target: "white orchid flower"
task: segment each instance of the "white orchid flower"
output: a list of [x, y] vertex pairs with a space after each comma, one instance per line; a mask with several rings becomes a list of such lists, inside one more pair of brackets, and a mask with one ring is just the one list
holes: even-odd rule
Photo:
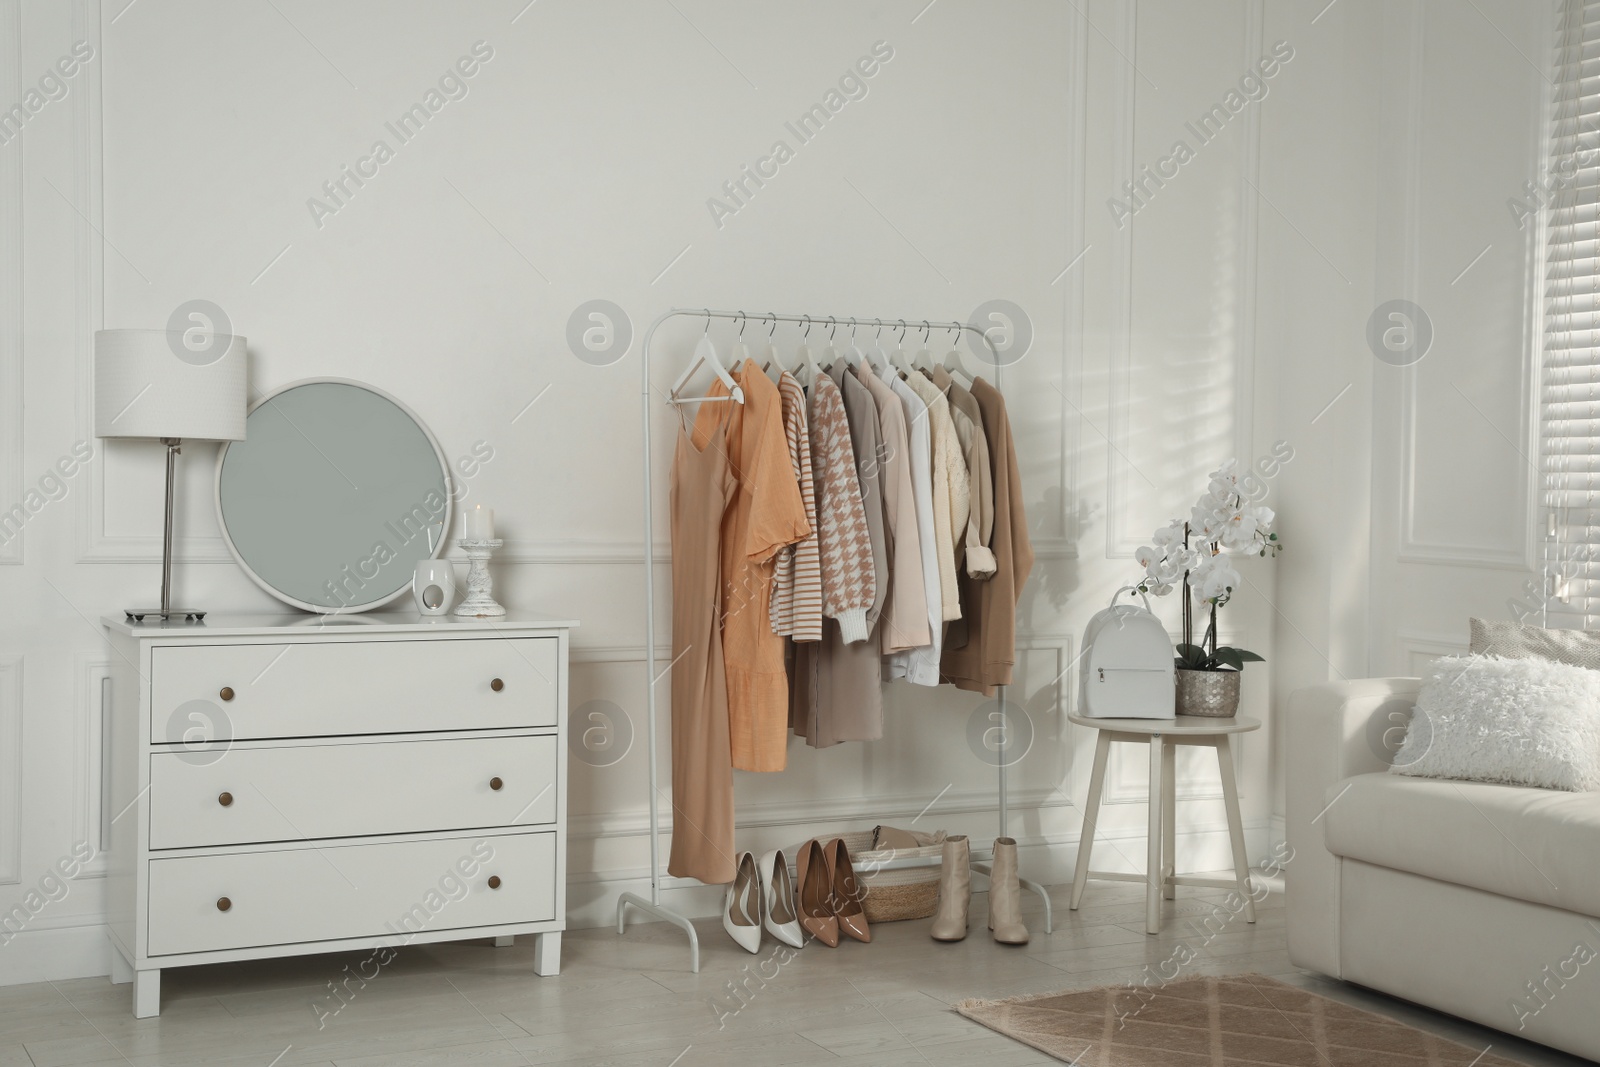
[[1238, 512], [1229, 517], [1221, 532], [1221, 543], [1228, 548], [1237, 549], [1245, 549], [1251, 547], [1255, 541], [1258, 528], [1256, 518], [1252, 509]]
[[1204, 567], [1195, 573], [1199, 576], [1198, 586], [1202, 599], [1213, 600], [1227, 596], [1232, 590], [1242, 584], [1242, 579], [1227, 556], [1218, 555], [1209, 559]]
[[1239, 479], [1236, 459], [1230, 459], [1224, 463], [1216, 470], [1210, 473], [1208, 477], [1213, 484], [1222, 483], [1230, 489], [1236, 487]]
[[1164, 547], [1174, 545], [1181, 545], [1184, 534], [1184, 523], [1180, 521], [1174, 521], [1168, 525], [1157, 529], [1153, 535], [1154, 544], [1159, 547]]

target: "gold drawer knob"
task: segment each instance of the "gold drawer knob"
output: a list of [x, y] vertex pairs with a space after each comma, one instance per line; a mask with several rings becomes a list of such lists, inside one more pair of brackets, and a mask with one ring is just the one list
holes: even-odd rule
[[488, 880], [488, 886], [492, 889], [497, 889], [502, 885], [501, 878], [497, 875], [491, 875]]
[[217, 900], [216, 905], [219, 911], [226, 912], [231, 909], [231, 900], [225, 896]]
[[504, 687], [504, 682], [499, 678], [494, 678], [489, 685], [491, 689], [496, 692], [502, 691]]
[[218, 799], [219, 804], [224, 807], [231, 806], [234, 798], [231, 792], [225, 791], [219, 794]]
[[222, 701], [228, 702], [233, 699], [235, 694], [233, 688], [224, 686], [219, 692], [219, 696]]
[[489, 785], [490, 785], [491, 790], [497, 791], [501, 790], [503, 786], [503, 780], [497, 776], [491, 778]]

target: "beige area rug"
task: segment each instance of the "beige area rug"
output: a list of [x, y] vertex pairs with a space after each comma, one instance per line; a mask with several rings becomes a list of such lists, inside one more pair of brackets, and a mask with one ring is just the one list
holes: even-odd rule
[[1391, 1019], [1322, 997], [1262, 975], [1192, 977], [1146, 988], [1123, 985], [991, 1001], [969, 1000], [955, 1005], [959, 1014], [1077, 1067], [1425, 1067], [1517, 1067], [1512, 1061], [1447, 1041]]

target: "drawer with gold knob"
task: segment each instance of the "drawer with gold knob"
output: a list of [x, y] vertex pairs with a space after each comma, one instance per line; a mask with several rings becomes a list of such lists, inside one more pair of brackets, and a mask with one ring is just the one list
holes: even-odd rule
[[409, 934], [553, 920], [556, 907], [556, 833], [544, 832], [232, 853], [152, 859], [149, 863], [149, 952], [151, 956], [362, 937], [389, 937], [398, 946]]
[[150, 756], [150, 849], [165, 849], [412, 832], [553, 824], [558, 812], [558, 742], [553, 734], [461, 739], [357, 742], [272, 746], [236, 746], [215, 762], [200, 761], [189, 751], [157, 752]]
[[152, 649], [150, 738], [154, 744], [183, 744], [205, 754], [215, 754], [201, 745], [225, 745], [236, 740], [466, 730], [554, 727], [558, 714], [558, 641], [553, 638], [482, 638], [470, 640], [356, 641], [164, 646]]

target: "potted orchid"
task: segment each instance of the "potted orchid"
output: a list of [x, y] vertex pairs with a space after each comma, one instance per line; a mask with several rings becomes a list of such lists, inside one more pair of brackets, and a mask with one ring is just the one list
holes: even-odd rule
[[[1159, 596], [1183, 587], [1182, 640], [1177, 647], [1177, 714], [1232, 716], [1238, 708], [1240, 675], [1245, 662], [1262, 662], [1264, 658], [1251, 651], [1217, 644], [1217, 616], [1242, 581], [1231, 556], [1246, 553], [1262, 557], [1275, 556], [1283, 545], [1272, 528], [1275, 516], [1271, 508], [1251, 503], [1241, 490], [1237, 462], [1232, 459], [1210, 474], [1208, 488], [1194, 506], [1188, 519], [1177, 519], [1155, 531], [1152, 545], [1140, 548], [1134, 556], [1147, 573], [1135, 590]], [[1197, 597], [1209, 609], [1206, 630], [1197, 644], [1194, 640], [1193, 602]]]

